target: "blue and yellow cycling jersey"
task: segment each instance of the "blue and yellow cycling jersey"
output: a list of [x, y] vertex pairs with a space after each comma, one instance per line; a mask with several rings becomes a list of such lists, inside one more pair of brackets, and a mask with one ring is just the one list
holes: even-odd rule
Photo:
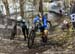
[[45, 15], [42, 17], [42, 21], [41, 22], [39, 16], [36, 16], [33, 20], [34, 25], [35, 24], [39, 22], [43, 25], [40, 27], [43, 27], [47, 29], [47, 19]]

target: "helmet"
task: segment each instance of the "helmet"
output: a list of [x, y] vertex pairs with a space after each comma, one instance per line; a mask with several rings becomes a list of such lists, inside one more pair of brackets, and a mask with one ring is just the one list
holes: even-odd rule
[[22, 22], [25, 22], [25, 19], [22, 19]]
[[21, 21], [22, 19], [22, 17], [20, 15], [18, 18], [17, 16], [17, 21]]

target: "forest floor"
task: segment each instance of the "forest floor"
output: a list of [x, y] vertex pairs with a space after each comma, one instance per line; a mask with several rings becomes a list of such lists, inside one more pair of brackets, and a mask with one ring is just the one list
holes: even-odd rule
[[72, 31], [72, 28], [69, 29], [69, 31], [63, 32], [60, 28], [59, 30], [59, 26], [55, 26], [54, 30], [49, 32], [48, 39], [48, 43], [47, 41], [46, 45], [42, 45], [40, 39], [41, 41], [41, 39], [40, 35], [37, 35], [37, 38], [36, 36], [34, 44], [32, 48], [33, 49], [29, 49], [27, 46], [27, 41], [24, 41], [24, 39], [23, 35], [17, 35], [14, 40], [10, 40], [10, 37], [1, 37], [0, 35], [0, 54], [75, 54], [75, 32]]
[[69, 32], [68, 31], [64, 32], [60, 30], [57, 28], [56, 27], [56, 31], [51, 31], [49, 35], [48, 34], [48, 39], [49, 39], [47, 44], [45, 45], [41, 45], [41, 41], [40, 43], [41, 38], [42, 37], [38, 36], [35, 38], [35, 42], [32, 48], [33, 49], [29, 49], [27, 46], [27, 41], [24, 41], [23, 39], [23, 35], [17, 36], [16, 36], [14, 40], [9, 40], [11, 39], [7, 38], [0, 37], [0, 54], [75, 54], [75, 32], [72, 32], [71, 28]]

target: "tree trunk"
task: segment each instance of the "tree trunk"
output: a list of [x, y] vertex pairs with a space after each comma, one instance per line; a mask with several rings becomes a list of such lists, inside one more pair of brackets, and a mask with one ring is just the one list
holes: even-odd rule
[[6, 15], [10, 16], [8, 15], [10, 15], [9, 8], [8, 0], [2, 0], [2, 1], [5, 6], [6, 11]]
[[42, 16], [43, 14], [43, 6], [42, 2], [44, 1], [40, 0], [39, 5], [39, 11], [41, 14]]
[[35, 6], [37, 2], [36, 0], [33, 0], [33, 5]]
[[24, 0], [20, 0], [20, 14], [23, 19], [24, 17]]

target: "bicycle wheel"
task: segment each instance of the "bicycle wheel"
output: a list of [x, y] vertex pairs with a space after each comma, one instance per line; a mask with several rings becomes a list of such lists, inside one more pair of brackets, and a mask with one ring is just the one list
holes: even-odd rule
[[34, 31], [30, 31], [28, 39], [28, 48], [32, 48], [33, 44], [34, 44], [35, 32]]

